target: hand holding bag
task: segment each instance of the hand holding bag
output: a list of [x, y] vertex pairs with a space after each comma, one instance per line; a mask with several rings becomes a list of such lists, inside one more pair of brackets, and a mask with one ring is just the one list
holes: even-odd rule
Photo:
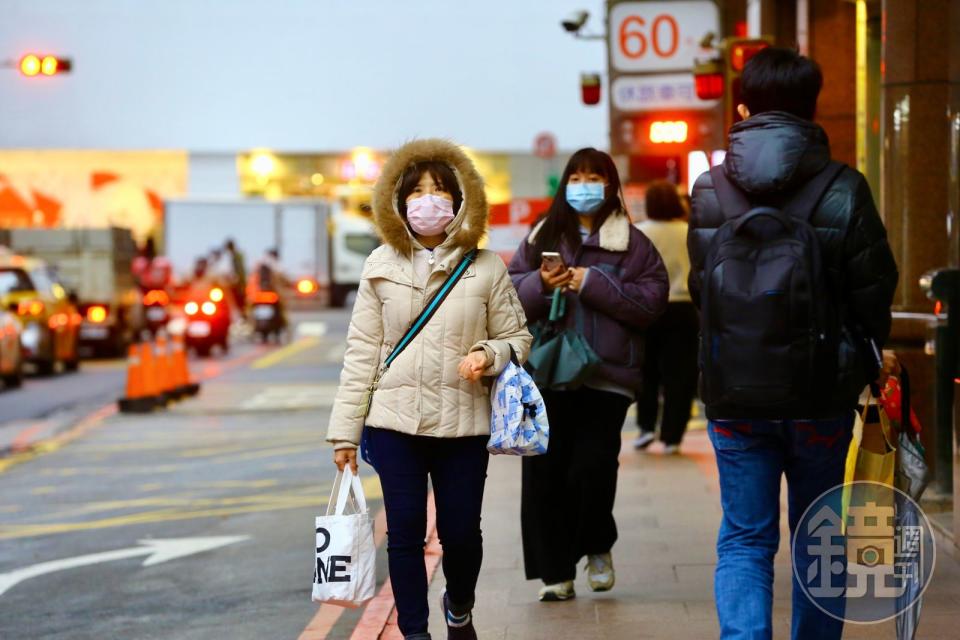
[[486, 449], [492, 454], [504, 454], [524, 456], [542, 455], [547, 452], [549, 440], [549, 424], [543, 398], [532, 377], [520, 365], [516, 355], [511, 347], [511, 360], [499, 375], [491, 392], [491, 435]]
[[[373, 534], [373, 529], [359, 476], [352, 473], [349, 466], [345, 466], [344, 471], [339, 472], [333, 486], [325, 515], [316, 517], [315, 525], [316, 549], [312, 595], [312, 601], [353, 608], [360, 606], [375, 596], [375, 572], [376, 550]], [[352, 512], [347, 514], [348, 506]]]
[[534, 342], [526, 366], [539, 388], [558, 390], [578, 388], [588, 379], [601, 361], [582, 335], [583, 313], [579, 307], [576, 312], [577, 330], [563, 328], [559, 325], [566, 311], [566, 302], [563, 292], [555, 288], [548, 322], [534, 330]]

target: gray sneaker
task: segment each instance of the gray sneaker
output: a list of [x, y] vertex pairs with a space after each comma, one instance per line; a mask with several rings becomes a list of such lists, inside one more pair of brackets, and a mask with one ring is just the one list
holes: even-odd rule
[[636, 450], [644, 450], [650, 446], [655, 441], [656, 437], [655, 432], [651, 431], [641, 431], [639, 436], [633, 440], [633, 445]]
[[609, 553], [597, 554], [588, 556], [586, 568], [589, 588], [595, 592], [603, 592], [612, 589], [615, 583], [615, 572], [611, 554]]
[[575, 597], [574, 582], [571, 580], [553, 584], [547, 584], [539, 590], [539, 598], [540, 602], [553, 602], [569, 600]]

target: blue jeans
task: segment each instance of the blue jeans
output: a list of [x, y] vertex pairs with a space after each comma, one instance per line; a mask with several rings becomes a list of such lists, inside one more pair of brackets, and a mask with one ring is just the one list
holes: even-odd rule
[[381, 481], [387, 522], [387, 544], [389, 571], [396, 604], [399, 628], [405, 637], [428, 633], [428, 584], [424, 559], [427, 513], [427, 479], [431, 479], [435, 499], [437, 533], [443, 549], [442, 563], [450, 609], [457, 615], [471, 611], [482, 560], [481, 508], [489, 456], [486, 447], [488, 437], [439, 438], [404, 434], [390, 430], [366, 427], [365, 439], [371, 459]]
[[[790, 420], [782, 421], [746, 420], [710, 422], [708, 429], [718, 464], [723, 514], [717, 545], [718, 562], [715, 575], [715, 597], [723, 640], [768, 640], [772, 638], [772, 617], [774, 558], [779, 545], [780, 477], [786, 473], [788, 488], [788, 512], [791, 541], [798, 522], [809, 505], [823, 493], [843, 482], [846, 457], [852, 432], [853, 411], [849, 417], [811, 421]], [[840, 640], [844, 623], [819, 610], [804, 593], [794, 574], [792, 600], [792, 639]], [[833, 611], [843, 613], [841, 597]], [[797, 570], [806, 575], [806, 565]]]

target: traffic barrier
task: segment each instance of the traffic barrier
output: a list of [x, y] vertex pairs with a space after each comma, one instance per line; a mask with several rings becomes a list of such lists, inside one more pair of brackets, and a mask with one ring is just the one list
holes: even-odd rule
[[150, 383], [147, 365], [143, 357], [143, 347], [150, 345], [133, 344], [128, 349], [126, 396], [118, 399], [118, 407], [121, 412], [128, 413], [149, 413], [159, 405], [159, 399]]
[[187, 358], [187, 352], [183, 336], [177, 335], [173, 337], [173, 367], [176, 385], [182, 397], [192, 397], [197, 395], [200, 389], [200, 385], [191, 379]]

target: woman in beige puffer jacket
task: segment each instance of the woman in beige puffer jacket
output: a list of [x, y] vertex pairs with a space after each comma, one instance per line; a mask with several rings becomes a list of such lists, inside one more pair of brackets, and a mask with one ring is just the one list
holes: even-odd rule
[[486, 232], [488, 213], [482, 178], [458, 146], [442, 140], [418, 140], [401, 147], [386, 163], [373, 195], [374, 220], [385, 243], [366, 260], [348, 334], [344, 366], [326, 438], [334, 444], [337, 467], [356, 466], [356, 451], [362, 436], [367, 459], [380, 474], [388, 525], [388, 557], [400, 628], [406, 638], [427, 638], [427, 581], [423, 559], [426, 524], [427, 476], [431, 478], [436, 503], [438, 532], [444, 551], [443, 564], [447, 585], [444, 606], [449, 638], [475, 638], [470, 614], [482, 556], [480, 513], [488, 456], [486, 448], [490, 422], [490, 381], [503, 370], [513, 354], [523, 362], [532, 342], [521, 305], [503, 262], [492, 252], [481, 250], [428, 324], [374, 385], [383, 362], [430, 298]]

